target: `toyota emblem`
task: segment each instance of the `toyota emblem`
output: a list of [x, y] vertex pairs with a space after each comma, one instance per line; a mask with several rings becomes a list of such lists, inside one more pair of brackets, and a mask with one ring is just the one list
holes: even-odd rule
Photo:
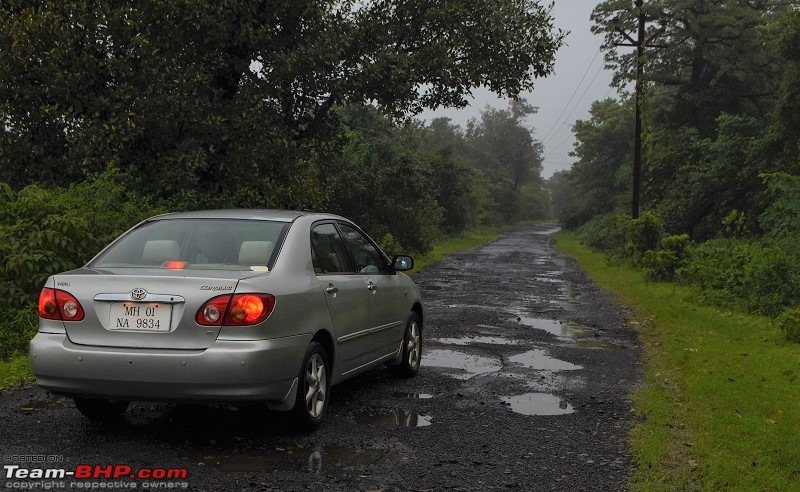
[[148, 294], [146, 290], [142, 288], [136, 288], [131, 291], [130, 296], [133, 300], [141, 300], [145, 298]]

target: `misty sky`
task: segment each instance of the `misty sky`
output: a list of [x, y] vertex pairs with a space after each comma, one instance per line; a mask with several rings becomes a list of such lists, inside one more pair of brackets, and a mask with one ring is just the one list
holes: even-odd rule
[[[590, 32], [591, 24], [589, 17], [598, 0], [556, 0], [553, 15], [556, 27], [570, 32], [563, 47], [557, 53], [554, 74], [547, 78], [538, 80], [533, 92], [521, 94], [533, 105], [539, 108], [539, 113], [528, 120], [528, 124], [535, 129], [535, 137], [544, 143], [544, 159], [542, 176], [547, 179], [553, 172], [569, 168], [574, 159], [567, 154], [573, 149], [574, 139], [571, 132], [572, 124], [579, 119], [587, 119], [591, 102], [608, 97], [616, 97], [616, 92], [610, 88], [611, 73], [603, 68], [603, 54], [598, 51], [602, 39]], [[505, 109], [507, 102], [496, 97], [487, 90], [476, 90], [470, 106], [462, 110], [446, 109], [424, 112], [420, 117], [428, 121], [435, 117], [448, 117], [463, 128], [468, 120], [479, 115], [479, 110], [488, 105]]]

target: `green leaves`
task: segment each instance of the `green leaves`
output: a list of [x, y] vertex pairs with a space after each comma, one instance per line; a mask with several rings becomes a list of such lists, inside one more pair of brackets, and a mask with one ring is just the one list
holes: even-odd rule
[[[534, 79], [550, 73], [563, 34], [553, 29], [548, 9], [531, 0], [482, 0], [477, 2], [381, 1], [372, 2], [299, 0], [294, 2], [181, 0], [173, 2], [111, 2], [69, 0], [6, 2], [0, 22], [0, 111], [5, 121], [0, 127], [0, 159], [11, 167], [9, 183], [15, 190], [33, 182], [64, 186], [115, 163], [129, 188], [161, 198], [200, 190], [212, 194], [245, 186], [257, 190], [269, 186], [274, 201], [294, 208], [324, 202], [325, 190], [295, 175], [314, 176], [305, 163], [341, 149], [343, 128], [333, 109], [339, 105], [373, 103], [394, 116], [405, 117], [438, 106], [463, 106], [472, 88], [486, 86], [499, 94], [513, 96], [532, 87]], [[310, 184], [313, 188], [299, 196], [295, 191]]]

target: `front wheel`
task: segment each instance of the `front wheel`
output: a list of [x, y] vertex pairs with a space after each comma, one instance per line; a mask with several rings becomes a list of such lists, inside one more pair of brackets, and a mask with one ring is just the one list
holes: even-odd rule
[[304, 430], [312, 430], [319, 426], [325, 416], [328, 405], [330, 385], [328, 356], [324, 347], [316, 341], [312, 341], [309, 346], [305, 355], [299, 376], [299, 386], [293, 413], [299, 427]]
[[414, 377], [417, 373], [420, 366], [422, 355], [422, 323], [417, 313], [412, 311], [407, 322], [406, 330], [404, 338], [400, 364], [393, 366], [389, 366], [389, 371], [397, 377], [408, 378]]
[[126, 400], [110, 400], [94, 398], [81, 398], [75, 397], [74, 401], [77, 408], [82, 414], [92, 421], [109, 420], [118, 417], [128, 408], [130, 401]]

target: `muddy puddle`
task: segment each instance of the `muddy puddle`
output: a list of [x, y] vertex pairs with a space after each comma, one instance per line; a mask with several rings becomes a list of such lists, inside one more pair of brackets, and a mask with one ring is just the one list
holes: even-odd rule
[[360, 469], [386, 463], [390, 464], [402, 462], [407, 458], [405, 454], [392, 450], [372, 448], [357, 448], [331, 445], [312, 448], [296, 447], [275, 448], [275, 452], [266, 452], [261, 455], [239, 455], [220, 457], [204, 456], [201, 463], [217, 466], [221, 471], [236, 473], [248, 473], [282, 471], [304, 472], [321, 475], [326, 474], [341, 476], [363, 476]]
[[395, 398], [408, 399], [416, 400], [417, 399], [432, 399], [434, 395], [426, 393], [402, 392], [395, 392], [390, 395]]
[[563, 287], [564, 294], [571, 300], [575, 300], [581, 297], [582, 294], [579, 288], [575, 284], [569, 283]]
[[541, 349], [535, 349], [524, 353], [509, 357], [509, 361], [537, 371], [549, 371], [553, 372], [560, 371], [579, 370], [583, 367], [549, 356], [545, 350]]
[[446, 349], [435, 349], [426, 352], [422, 360], [422, 364], [426, 366], [431, 366], [449, 369], [453, 369], [461, 371], [450, 375], [459, 379], [469, 379], [477, 375], [490, 373], [499, 371], [503, 367], [500, 359], [469, 354], [458, 351]]
[[524, 316], [520, 314], [516, 316], [513, 320], [526, 326], [545, 331], [558, 337], [565, 338], [584, 338], [593, 337], [595, 334], [594, 329], [574, 323], [542, 318], [536, 318]]
[[550, 283], [557, 284], [561, 284], [565, 283], [565, 280], [558, 278], [539, 276], [533, 278], [533, 280], [537, 282]]
[[479, 344], [500, 345], [517, 345], [519, 341], [497, 336], [465, 336], [467, 337], [453, 338], [444, 338], [430, 339], [430, 341], [447, 345], [457, 345], [462, 346]]
[[430, 426], [432, 422], [432, 417], [404, 409], [396, 409], [391, 411], [375, 414], [363, 414], [356, 417], [356, 421], [361, 424], [365, 424], [377, 427], [386, 427], [390, 428], [405, 427], [423, 427]]
[[588, 348], [609, 349], [625, 349], [626, 346], [616, 343], [605, 340], [577, 340], [577, 346], [582, 347]]
[[528, 393], [521, 395], [502, 397], [502, 401], [508, 405], [513, 412], [529, 416], [539, 415], [543, 416], [554, 415], [563, 415], [573, 413], [574, 409], [569, 403], [555, 395], [547, 393]]
[[30, 413], [39, 411], [64, 408], [72, 405], [72, 400], [68, 398], [51, 395], [50, 397], [30, 401], [20, 407], [19, 410], [25, 413]]

